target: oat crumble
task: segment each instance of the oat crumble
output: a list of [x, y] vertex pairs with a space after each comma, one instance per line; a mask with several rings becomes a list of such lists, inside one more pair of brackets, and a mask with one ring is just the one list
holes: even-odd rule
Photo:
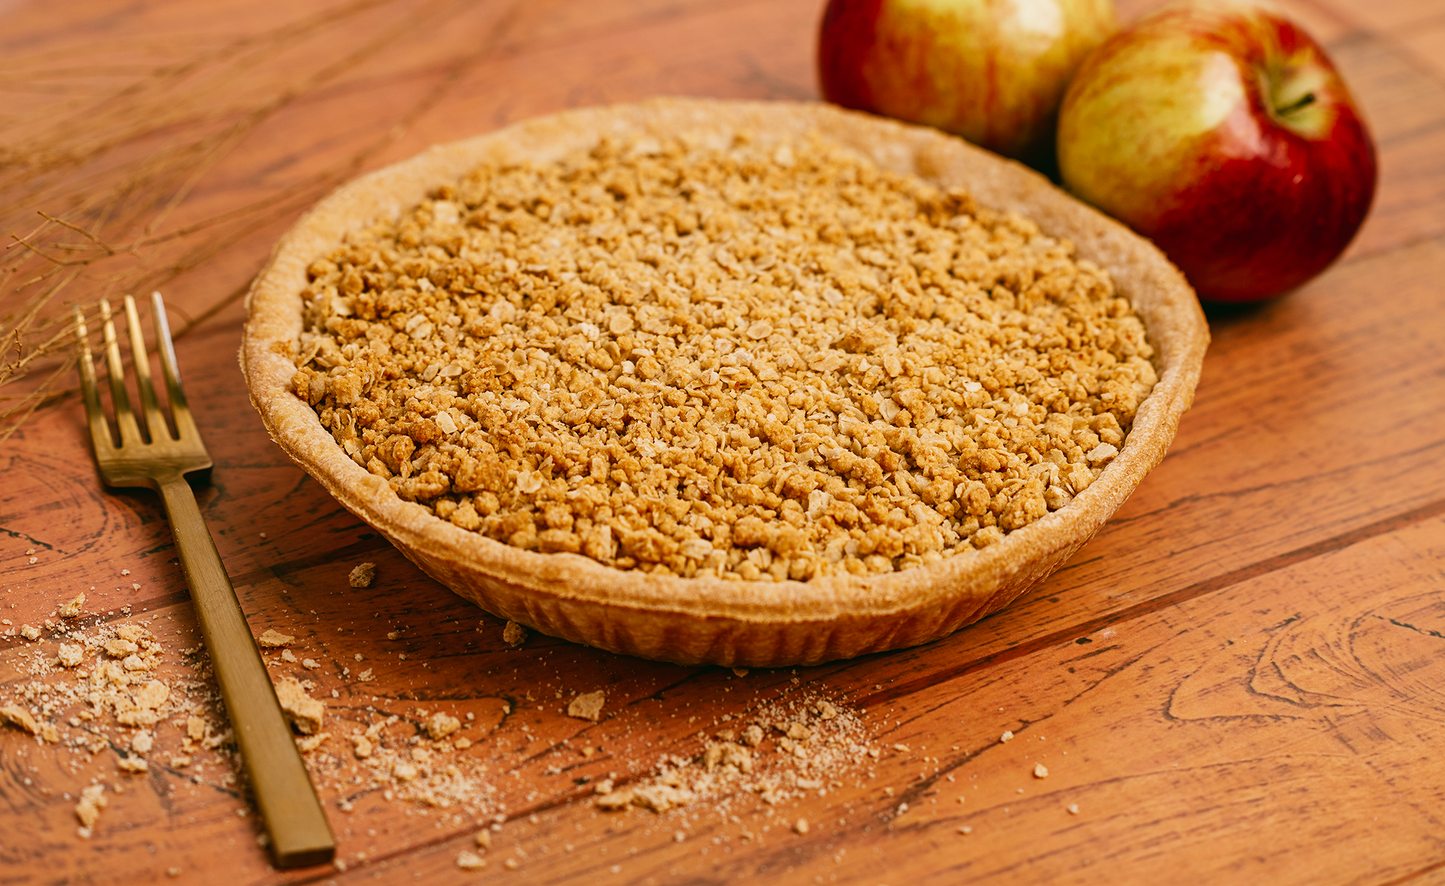
[[1027, 220], [977, 206], [967, 194], [883, 170], [845, 149], [818, 139], [769, 145], [742, 136], [728, 151], [647, 139], [598, 145], [549, 165], [483, 166], [394, 220], [379, 220], [311, 267], [294, 387], [353, 460], [444, 520], [523, 549], [580, 554], [615, 568], [752, 580], [892, 572], [984, 547], [1066, 505], [1116, 456], [1138, 405], [1157, 381], [1143, 325], [1105, 271]]

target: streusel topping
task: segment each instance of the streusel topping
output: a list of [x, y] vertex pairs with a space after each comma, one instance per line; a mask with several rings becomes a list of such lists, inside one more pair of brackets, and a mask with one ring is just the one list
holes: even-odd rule
[[523, 549], [580, 554], [619, 569], [769, 581], [906, 569], [981, 548], [1069, 503], [1111, 461], [1156, 378], [1143, 324], [1103, 270], [1023, 218], [978, 207], [966, 193], [881, 169], [848, 149], [817, 139], [787, 143], [740, 136], [727, 150], [660, 140], [607, 141], [554, 163], [483, 166], [395, 219], [378, 220], [312, 265], [294, 387], [352, 459], [446, 521]]

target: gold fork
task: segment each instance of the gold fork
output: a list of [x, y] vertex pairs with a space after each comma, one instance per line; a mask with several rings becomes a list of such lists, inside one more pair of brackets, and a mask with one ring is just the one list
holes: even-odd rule
[[217, 679], [278, 866], [289, 867], [330, 861], [334, 853], [334, 840], [232, 586], [185, 475], [213, 467], [183, 393], [161, 295], [151, 295], [155, 333], [175, 434], [171, 431], [156, 398], [134, 298], [125, 295], [125, 310], [137, 388], [148, 433], [143, 438], [127, 394], [123, 366], [109, 302], [99, 302], [112, 402], [121, 442], [117, 447], [100, 403], [84, 314], [75, 308], [76, 332], [80, 344], [82, 389], [96, 459], [106, 485], [117, 487], [150, 487], [161, 495]]

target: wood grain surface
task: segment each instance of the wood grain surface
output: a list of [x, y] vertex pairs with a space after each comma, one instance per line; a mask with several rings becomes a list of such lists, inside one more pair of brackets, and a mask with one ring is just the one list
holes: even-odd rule
[[[1370, 218], [1342, 261], [1295, 294], [1255, 309], [1215, 313], [1203, 380], [1171, 453], [1112, 521], [1062, 570], [1004, 612], [929, 646], [807, 669], [737, 673], [628, 659], [534, 635], [514, 650], [497, 621], [428, 579], [292, 465], [265, 436], [235, 367], [244, 287], [296, 214], [338, 181], [445, 141], [553, 110], [664, 94], [801, 99], [817, 97], [812, 57], [820, 0], [353, 0], [231, 0], [202, 4], [167, 0], [0, 1], [0, 144], [14, 213], [43, 210], [169, 149], [191, 176], [175, 186], [161, 229], [201, 231], [135, 253], [186, 329], [176, 346], [189, 394], [217, 467], [197, 494], [254, 629], [295, 634], [295, 664], [268, 653], [275, 674], [311, 679], [328, 708], [329, 744], [308, 756], [339, 843], [337, 865], [281, 872], [270, 867], [244, 784], [223, 744], [176, 767], [185, 724], [158, 723], [147, 773], [118, 772], [130, 730], [114, 730], [91, 748], [45, 743], [13, 727], [0, 727], [0, 884], [391, 882], [997, 884], [1125, 883], [1428, 884], [1445, 882], [1445, 71], [1445, 10], [1429, 0], [1291, 0], [1283, 5], [1327, 46], [1364, 108], [1380, 148], [1381, 186]], [[209, 694], [204, 654], [159, 501], [149, 493], [103, 491], [91, 461], [79, 402], [52, 398], [0, 447], [0, 618], [38, 626], [81, 590], [88, 594], [81, 630], [143, 623], [167, 650], [155, 676], [203, 701]], [[736, 784], [679, 809], [605, 812], [593, 805], [596, 783], [649, 784], [665, 757], [696, 758], [716, 731], [806, 700], [826, 699], [856, 720], [846, 742], [855, 752], [817, 785], [772, 796]], [[457, 715], [471, 745], [453, 756], [484, 776], [466, 802], [430, 806], [366, 787], [346, 736], [391, 714], [387, 740], [406, 745], [433, 711]], [[46, 632], [39, 641], [0, 636], [0, 704], [23, 697], [30, 683], [74, 679], [36, 664], [64, 639]], [[108, 801], [87, 840], [77, 835], [76, 799], [93, 782], [106, 784]], [[565, 714], [568, 698], [602, 689], [607, 699], [598, 723]], [[84, 145], [86, 154], [22, 172], [41, 147]], [[378, 564], [371, 588], [351, 588], [347, 572], [364, 560]], [[775, 734], [758, 749], [759, 764], [786, 756]], [[474, 851], [487, 866], [462, 870], [461, 853]], [[1125, 0], [1126, 21], [1154, 4]]]

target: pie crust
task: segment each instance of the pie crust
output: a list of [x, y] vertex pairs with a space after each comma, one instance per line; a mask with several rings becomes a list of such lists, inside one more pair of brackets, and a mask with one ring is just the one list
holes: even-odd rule
[[[351, 511], [376, 528], [426, 573], [495, 615], [558, 637], [620, 653], [676, 662], [758, 667], [811, 664], [929, 642], [1002, 608], [1061, 565], [1098, 530], [1165, 454], [1195, 389], [1209, 335], [1204, 317], [1183, 275], [1150, 243], [1057, 189], [1033, 171], [932, 129], [910, 126], [821, 104], [661, 99], [638, 104], [572, 111], [522, 122], [487, 135], [434, 147], [413, 158], [356, 179], [320, 202], [283, 236], [251, 289], [240, 360], [251, 398], [273, 440]], [[385, 480], [356, 465], [321, 424], [314, 409], [291, 391], [309, 265], [339, 245], [346, 233], [380, 216], [397, 215], [483, 162], [546, 161], [592, 146], [600, 139], [662, 133], [725, 146], [737, 132], [821, 136], [865, 154], [881, 167], [917, 175], [940, 185], [965, 187], [982, 206], [1019, 212], [1052, 236], [1073, 240], [1079, 256], [1102, 265], [1145, 322], [1159, 380], [1140, 407], [1120, 453], [1074, 501], [975, 553], [885, 575], [831, 575], [804, 582], [727, 581], [710, 577], [685, 578], [614, 569], [577, 554], [529, 552], [462, 529], [395, 495]]]

